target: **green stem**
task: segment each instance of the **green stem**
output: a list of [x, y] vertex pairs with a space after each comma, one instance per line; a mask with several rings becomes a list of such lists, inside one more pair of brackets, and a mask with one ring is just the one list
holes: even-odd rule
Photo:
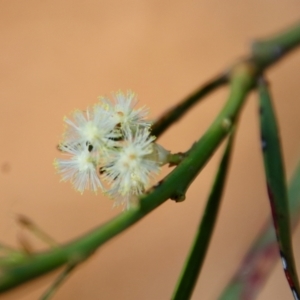
[[48, 290], [41, 296], [40, 300], [48, 300], [52, 298], [57, 291], [59, 287], [63, 284], [70, 275], [77, 265], [75, 264], [71, 264], [66, 267], [66, 268], [59, 276], [54, 282]]
[[172, 124], [176, 122], [190, 109], [197, 103], [211, 92], [220, 87], [226, 84], [228, 80], [227, 74], [222, 74], [217, 76], [203, 85], [197, 90], [195, 92], [188, 96], [182, 101], [174, 107], [169, 110], [158, 119], [155, 123], [152, 128], [152, 134], [158, 137], [164, 133]]
[[172, 298], [173, 300], [190, 299], [200, 273], [213, 232], [219, 209], [228, 172], [234, 136], [234, 132], [230, 135], [228, 143], [223, 156], [210, 194], [207, 203], [205, 210], [189, 255], [176, 287]]
[[258, 85], [260, 104], [260, 112], [262, 147], [269, 200], [270, 200], [271, 211], [279, 249], [285, 274], [295, 299], [300, 299], [300, 291], [297, 273], [294, 260], [290, 227], [290, 219], [288, 205], [288, 199], [285, 178], [285, 171], [283, 162], [279, 132], [279, 128], [277, 124], [276, 117], [267, 83], [265, 82], [263, 78], [260, 78]]
[[294, 25], [291, 29], [286, 32], [277, 35], [269, 39], [255, 42], [252, 47], [253, 57], [255, 63], [260, 69], [264, 69], [285, 56], [289, 52], [299, 46], [300, 32], [300, 23]]
[[[238, 269], [218, 299], [222, 300], [241, 299], [245, 298], [248, 300], [254, 300], [265, 283], [279, 257], [278, 254], [278, 244], [277, 246], [276, 236], [272, 220], [267, 220], [269, 221], [265, 224], [248, 251]], [[298, 165], [293, 175], [288, 188], [289, 209], [291, 216], [292, 226], [293, 230], [299, 222], [300, 214], [300, 162]]]

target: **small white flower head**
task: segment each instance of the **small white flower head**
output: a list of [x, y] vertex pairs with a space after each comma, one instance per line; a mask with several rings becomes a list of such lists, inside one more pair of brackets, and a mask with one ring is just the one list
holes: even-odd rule
[[107, 111], [106, 111], [99, 105], [95, 105], [92, 109], [88, 108], [85, 113], [79, 110], [73, 111], [73, 121], [65, 117], [64, 120], [67, 125], [64, 136], [65, 142], [71, 144], [82, 144], [86, 143], [98, 149], [105, 147], [109, 143], [110, 139], [115, 137], [114, 129], [116, 124], [108, 115]]
[[155, 143], [155, 137], [150, 134], [151, 121], [146, 120], [149, 111], [144, 107], [136, 109], [137, 101], [135, 94], [128, 90], [126, 94], [120, 91], [113, 94], [113, 102], [106, 98], [101, 98], [100, 103], [88, 108], [84, 111], [76, 110], [70, 119], [65, 117], [66, 129], [59, 149], [66, 155], [66, 159], [56, 159], [54, 164], [63, 181], [69, 181], [73, 184], [74, 188], [82, 193], [85, 189], [90, 189], [96, 192], [99, 188], [115, 200], [115, 205], [123, 205], [127, 209], [139, 203], [139, 198], [149, 187], [154, 176], [159, 173], [161, 167], [168, 162], [170, 153], [161, 146]]
[[97, 166], [98, 162], [94, 152], [90, 152], [87, 145], [83, 144], [71, 145], [73, 144], [61, 144], [60, 149], [67, 155], [67, 159], [55, 159], [54, 163], [55, 167], [62, 177], [61, 181], [71, 181], [75, 189], [82, 193], [85, 189], [89, 189], [97, 193], [97, 188], [103, 189], [103, 186], [97, 174]]
[[138, 127], [145, 127], [149, 128], [151, 125], [150, 121], [145, 120], [148, 114], [148, 109], [144, 106], [140, 108], [134, 109], [137, 104], [137, 99], [135, 93], [129, 91], [125, 94], [120, 91], [113, 93], [114, 103], [109, 100], [108, 98], [102, 97], [100, 99], [102, 102], [102, 107], [110, 113], [110, 115], [116, 125], [117, 124], [122, 130], [129, 129], [134, 130]]
[[151, 181], [155, 174], [158, 174], [160, 170], [160, 163], [153, 159], [152, 155], [154, 150], [154, 143], [155, 137], [150, 135], [148, 128], [137, 128], [134, 133], [128, 129], [124, 131], [124, 139], [122, 142], [122, 146], [117, 148], [111, 149], [108, 153], [107, 162], [103, 168], [103, 176], [106, 181], [111, 187], [107, 193], [114, 198], [123, 198], [123, 200], [117, 202], [127, 202], [127, 207], [130, 206], [131, 199], [135, 196], [142, 195], [149, 186]]

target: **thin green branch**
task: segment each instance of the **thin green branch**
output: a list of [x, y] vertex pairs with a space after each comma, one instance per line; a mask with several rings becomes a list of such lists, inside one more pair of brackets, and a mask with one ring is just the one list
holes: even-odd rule
[[264, 158], [265, 172], [267, 183], [267, 188], [271, 209], [273, 221], [284, 271], [289, 285], [296, 300], [300, 300], [300, 291], [297, 273], [295, 265], [292, 244], [290, 225], [290, 221], [287, 192], [285, 180], [285, 173], [281, 149], [281, 145], [279, 135], [279, 131], [270, 93], [267, 84], [262, 77], [259, 79], [258, 86], [260, 104], [261, 138], [263, 156]]
[[[254, 60], [256, 65], [262, 70], [268, 67], [276, 62], [282, 58], [286, 56], [287, 53], [299, 46], [300, 30], [300, 23], [297, 23], [292, 27], [287, 31], [270, 38], [271, 39], [260, 40], [254, 43], [252, 47], [253, 60]], [[287, 32], [288, 31], [288, 34], [284, 34]]]
[[58, 277], [51, 286], [40, 298], [40, 300], [47, 300], [51, 299], [58, 289], [66, 280], [70, 275], [77, 265], [78, 264], [69, 264], [65, 269]]
[[[255, 71], [255, 67], [249, 63], [245, 62], [235, 66], [232, 70], [230, 82], [230, 93], [229, 98], [223, 109], [209, 128], [199, 141], [194, 144], [188, 155], [180, 164], [176, 169], [176, 172], [173, 177], [173, 172], [168, 177], [174, 179], [173, 185], [167, 186], [160, 186], [156, 189], [163, 189], [167, 191], [167, 188], [170, 189], [168, 197], [176, 201], [183, 201], [185, 198], [186, 191], [194, 179], [209, 160], [209, 159], [225, 136], [226, 136], [231, 129], [234, 122], [238, 115], [248, 93], [254, 85]], [[155, 201], [154, 199], [141, 201], [141, 206], [147, 206], [151, 207]]]
[[[238, 269], [218, 299], [220, 300], [237, 299], [241, 299], [254, 300], [265, 283], [279, 257], [278, 254], [278, 247], [276, 239], [276, 236], [272, 220], [267, 220], [269, 221], [265, 224], [248, 251]], [[300, 217], [300, 161], [290, 181], [288, 190], [289, 208], [291, 219], [292, 228], [295, 229]]]
[[179, 279], [172, 298], [173, 300], [190, 299], [200, 273], [213, 232], [215, 225], [227, 177], [230, 160], [231, 156], [234, 137], [234, 131], [230, 136], [225, 150], [210, 194], [206, 206], [204, 213], [199, 225], [198, 230], [196, 235], [188, 257]]
[[222, 86], [228, 83], [228, 74], [222, 74], [217, 76], [204, 84], [192, 94], [188, 96], [182, 101], [174, 107], [170, 109], [161, 116], [155, 123], [152, 128], [152, 134], [158, 137], [164, 133], [172, 124], [176, 122], [190, 109], [199, 101], [213, 91]]

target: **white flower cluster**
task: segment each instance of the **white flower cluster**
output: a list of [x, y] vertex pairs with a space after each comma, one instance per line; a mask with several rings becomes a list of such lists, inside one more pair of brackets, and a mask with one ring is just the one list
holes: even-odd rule
[[148, 110], [144, 107], [136, 109], [137, 100], [135, 94], [129, 91], [125, 94], [120, 91], [113, 94], [114, 102], [102, 96], [99, 102], [84, 112], [77, 110], [73, 113], [73, 121], [65, 117], [66, 128], [63, 139], [59, 146], [60, 150], [66, 155], [67, 159], [55, 159], [54, 165], [62, 177], [62, 181], [71, 181], [75, 189], [82, 193], [86, 189], [90, 189], [96, 192], [100, 189], [114, 199], [116, 204], [123, 204], [128, 209], [135, 203], [139, 195], [143, 194], [149, 186], [154, 175], [159, 173], [161, 166], [167, 162], [169, 154], [164, 148], [154, 142], [155, 137], [150, 134], [151, 122], [147, 121]]

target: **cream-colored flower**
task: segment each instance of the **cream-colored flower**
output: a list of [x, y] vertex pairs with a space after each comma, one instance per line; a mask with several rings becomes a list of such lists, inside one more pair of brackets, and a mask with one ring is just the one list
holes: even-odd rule
[[119, 199], [117, 202], [127, 202], [125, 206], [130, 207], [130, 203], [137, 197], [143, 194], [147, 188], [149, 188], [151, 181], [160, 171], [161, 164], [156, 153], [157, 149], [154, 143], [155, 137], [150, 135], [150, 133], [147, 128], [138, 129], [133, 133], [128, 128], [124, 132], [124, 139], [122, 142], [122, 146], [112, 149], [108, 152], [107, 163], [103, 168], [103, 176], [110, 187], [107, 192], [111, 197]]
[[79, 144], [75, 145], [62, 144], [60, 147], [62, 151], [67, 155], [67, 159], [55, 159], [54, 164], [58, 172], [62, 177], [61, 181], [71, 181], [75, 189], [82, 193], [86, 189], [90, 189], [95, 192], [96, 192], [98, 188], [103, 189], [103, 186], [97, 174], [97, 157], [95, 157], [95, 153], [89, 151], [88, 146]]
[[76, 110], [70, 119], [65, 117], [66, 128], [60, 148], [65, 155], [66, 159], [56, 159], [54, 163], [64, 182], [70, 180], [76, 189], [82, 193], [85, 189], [90, 189], [96, 192], [99, 188], [104, 192], [103, 182], [105, 182], [107, 188], [105, 192], [114, 199], [116, 205], [122, 204], [128, 209], [138, 202], [139, 197], [149, 188], [153, 178], [160, 172], [161, 166], [168, 162], [170, 152], [154, 142], [156, 137], [151, 136], [150, 129], [151, 122], [147, 121], [148, 110], [144, 107], [136, 108], [137, 101], [134, 93], [130, 91], [124, 94], [120, 91], [114, 94], [114, 102], [106, 98], [100, 98], [101, 102], [84, 111]]
[[64, 136], [64, 142], [70, 144], [82, 144], [86, 143], [100, 150], [100, 148], [106, 147], [110, 140], [116, 137], [114, 130], [116, 123], [109, 117], [107, 112], [100, 105], [96, 105], [92, 108], [93, 109], [89, 108], [84, 112], [77, 110], [73, 112], [73, 121], [65, 117], [64, 120], [67, 125]]
[[149, 128], [151, 126], [151, 122], [146, 120], [148, 113], [148, 109], [144, 106], [140, 108], [136, 109], [137, 101], [136, 94], [128, 90], [126, 94], [120, 91], [113, 94], [114, 102], [110, 101], [107, 97], [100, 97], [100, 101], [102, 102], [102, 106], [110, 115], [114, 123], [118, 124], [121, 129], [130, 129], [134, 131], [137, 127], [145, 127]]

